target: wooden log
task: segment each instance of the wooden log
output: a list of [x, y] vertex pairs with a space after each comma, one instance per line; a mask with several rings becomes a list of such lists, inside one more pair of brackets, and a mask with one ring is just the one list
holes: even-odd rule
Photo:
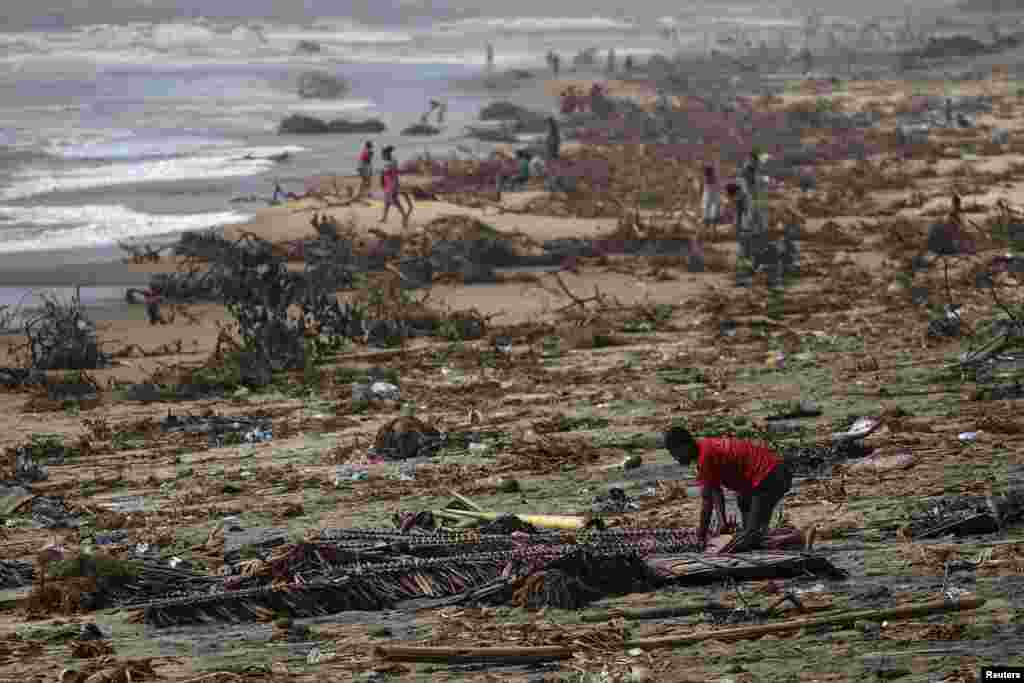
[[463, 648], [443, 647], [378, 646], [374, 650], [376, 655], [388, 661], [415, 662], [435, 662], [447, 664], [476, 663], [481, 662], [512, 665], [572, 658], [572, 648], [557, 646]]
[[[629, 641], [623, 644], [623, 648], [649, 650], [682, 647], [712, 640], [727, 642], [752, 639], [801, 629], [850, 623], [859, 620], [885, 621], [925, 616], [938, 613], [976, 609], [986, 603], [985, 599], [976, 597], [962, 600], [939, 600], [887, 609], [853, 611], [825, 617], [797, 619], [774, 624], [709, 631], [700, 633]], [[567, 659], [573, 655], [572, 648], [552, 646], [513, 648], [506, 647], [468, 648], [397, 646], [377, 646], [374, 651], [377, 656], [390, 661], [419, 662], [437, 662], [451, 664], [478, 662], [510, 664]]]
[[700, 605], [669, 607], [660, 607], [636, 610], [607, 611], [596, 614], [586, 614], [581, 616], [581, 621], [585, 623], [604, 623], [615, 618], [622, 618], [628, 620], [668, 619], [689, 616], [702, 613], [716, 606], [710, 603]]
[[945, 612], [971, 610], [976, 609], [986, 602], [984, 598], [969, 598], [962, 600], [938, 600], [929, 602], [886, 609], [875, 609], [847, 612], [831, 616], [791, 620], [781, 623], [721, 630], [681, 636], [636, 640], [626, 643], [627, 648], [652, 649], [683, 646], [711, 640], [728, 641], [755, 639], [767, 635], [809, 628], [850, 623], [859, 620], [884, 621], [911, 618]]
[[478, 512], [483, 512], [483, 509], [469, 498], [465, 496], [454, 490], [449, 490], [449, 493], [454, 496], [457, 500], [470, 507], [471, 510]]

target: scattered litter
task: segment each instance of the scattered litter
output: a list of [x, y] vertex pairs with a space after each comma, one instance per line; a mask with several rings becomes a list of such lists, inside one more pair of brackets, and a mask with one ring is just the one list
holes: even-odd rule
[[104, 502], [99, 503], [102, 507], [116, 512], [128, 514], [142, 512], [148, 510], [147, 499], [143, 496], [122, 496], [120, 497], [112, 498]]
[[437, 429], [414, 417], [402, 416], [381, 427], [376, 436], [372, 453], [385, 459], [402, 460], [419, 457], [432, 457], [446, 442], [446, 438]]
[[593, 512], [605, 514], [615, 514], [639, 510], [639, 505], [620, 488], [612, 488], [606, 493], [596, 497], [591, 507]]
[[513, 346], [511, 337], [505, 336], [500, 336], [495, 338], [493, 343], [495, 351], [500, 354], [507, 355], [512, 354]]
[[333, 483], [335, 487], [341, 487], [345, 482], [356, 481], [365, 481], [370, 477], [366, 467], [345, 464], [336, 466], [334, 472]]
[[35, 460], [31, 452], [20, 449], [14, 452], [14, 461], [13, 474], [14, 480], [18, 482], [29, 483], [45, 481], [49, 478], [48, 470], [45, 466]]
[[395, 385], [387, 382], [378, 381], [371, 383], [357, 383], [352, 385], [352, 400], [356, 402], [367, 402], [376, 400], [381, 401], [400, 401], [401, 395], [399, 388]]
[[208, 434], [209, 446], [215, 447], [243, 443], [259, 443], [271, 440], [273, 436], [271, 421], [267, 418], [236, 416], [190, 416], [180, 417], [169, 413], [160, 423], [162, 431], [169, 433], [179, 432]]
[[181, 569], [183, 570], [192, 569], [192, 564], [184, 559], [177, 556], [174, 556], [168, 560], [168, 566], [173, 569]]
[[822, 411], [818, 404], [811, 400], [805, 399], [798, 402], [798, 404], [789, 410], [766, 418], [768, 422], [775, 421], [784, 421], [808, 418], [817, 417], [822, 415]]
[[911, 468], [916, 463], [916, 459], [909, 450], [903, 449], [894, 453], [883, 450], [876, 451], [867, 457], [850, 463], [848, 467], [851, 472], [874, 472], [878, 473]]
[[416, 465], [413, 463], [404, 463], [399, 466], [397, 477], [399, 481], [414, 481], [416, 478]]
[[34, 572], [32, 563], [15, 560], [0, 560], [0, 589], [18, 588], [32, 584]]
[[971, 432], [963, 432], [958, 435], [958, 439], [963, 442], [972, 442], [977, 440], [979, 433], [975, 431]]
[[992, 144], [1001, 145], [1005, 145], [1009, 144], [1010, 138], [1009, 130], [997, 127], [992, 130], [990, 138]]
[[833, 433], [832, 438], [834, 442], [838, 442], [856, 440], [862, 439], [875, 432], [882, 424], [881, 420], [875, 418], [863, 417], [856, 420], [850, 428], [844, 432]]
[[1009, 524], [1017, 523], [1024, 519], [1024, 495], [1015, 490], [1004, 496], [975, 496], [941, 497], [916, 504], [910, 515], [909, 531], [914, 538], [933, 538], [948, 535], [958, 536], [993, 533]]
[[0, 386], [10, 389], [32, 386], [45, 385], [47, 381], [46, 374], [41, 370], [30, 368], [6, 368], [0, 368]]
[[97, 533], [94, 538], [95, 545], [100, 546], [120, 544], [125, 543], [129, 536], [128, 531], [121, 529], [102, 533]]
[[82, 525], [83, 521], [80, 515], [71, 511], [62, 498], [57, 497], [37, 496], [30, 502], [29, 515], [36, 523], [45, 528], [55, 529], [60, 528], [76, 528]]

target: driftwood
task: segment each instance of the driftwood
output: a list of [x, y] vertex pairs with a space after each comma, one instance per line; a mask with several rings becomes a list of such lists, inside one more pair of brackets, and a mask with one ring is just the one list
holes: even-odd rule
[[[940, 613], [972, 610], [986, 604], [983, 598], [969, 598], [962, 600], [940, 600], [888, 609], [852, 611], [825, 617], [797, 619], [774, 624], [710, 631], [694, 634], [627, 641], [622, 648], [649, 650], [686, 646], [713, 640], [725, 642], [756, 639], [768, 635], [796, 631], [801, 629], [852, 623], [858, 620], [889, 621], [932, 615]], [[378, 646], [375, 650], [376, 655], [388, 661], [417, 662], [440, 662], [450, 664], [472, 663], [479, 662], [517, 664], [541, 661], [551, 661], [572, 658], [576, 648], [559, 646], [524, 647], [474, 648], [388, 646]]]

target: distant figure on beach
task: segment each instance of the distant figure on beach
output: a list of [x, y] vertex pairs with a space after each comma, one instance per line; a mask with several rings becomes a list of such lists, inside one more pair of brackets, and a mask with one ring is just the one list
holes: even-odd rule
[[360, 178], [359, 194], [364, 194], [370, 191], [372, 184], [374, 146], [372, 141], [366, 141], [359, 157], [359, 162], [358, 171]]
[[721, 209], [721, 195], [715, 166], [709, 163], [704, 166], [704, 172], [702, 192], [702, 206], [704, 228], [713, 232], [719, 222]]
[[742, 260], [750, 258], [746, 227], [748, 219], [747, 215], [751, 208], [751, 199], [741, 182], [731, 182], [726, 185], [726, 193], [733, 205], [735, 214], [735, 228], [738, 247], [738, 258]]
[[614, 48], [610, 48], [607, 54], [606, 72], [609, 76], [615, 74], [617, 65], [616, 53]]
[[489, 41], [486, 45], [486, 58], [487, 72], [492, 73], [494, 69], [494, 49], [492, 44]]
[[813, 57], [809, 47], [804, 47], [800, 53], [800, 59], [803, 64], [805, 76], [809, 74], [813, 67]]
[[624, 60], [624, 70], [627, 75], [631, 74], [634, 66], [632, 55], [627, 55]]
[[273, 195], [271, 201], [271, 205], [276, 205], [280, 203], [280, 197], [284, 196], [284, 191], [279, 183], [275, 183]]
[[499, 195], [504, 191], [514, 189], [520, 189], [525, 187], [529, 182], [531, 170], [531, 154], [525, 150], [517, 150], [515, 154], [517, 161], [517, 174], [510, 177], [499, 173], [496, 179], [496, 190]]
[[571, 86], [561, 93], [561, 105], [560, 110], [562, 114], [572, 114], [577, 110], [578, 104], [578, 100], [574, 86]]
[[759, 186], [760, 164], [761, 160], [759, 151], [755, 148], [751, 152], [741, 171], [741, 178], [746, 185], [746, 189], [751, 198], [756, 199], [759, 195]]
[[412, 200], [406, 193], [405, 197], [408, 204], [408, 209], [404, 209], [401, 203], [401, 196], [399, 174], [397, 163], [393, 158], [394, 147], [389, 145], [382, 149], [382, 158], [386, 164], [381, 177], [381, 182], [384, 193], [384, 212], [380, 222], [386, 223], [390, 207], [394, 205], [402, 216], [403, 227], [407, 227], [413, 208]]
[[545, 177], [547, 173], [547, 165], [544, 159], [540, 156], [536, 156], [530, 161], [529, 168], [530, 177], [539, 178]]
[[560, 71], [561, 59], [557, 52], [552, 51], [550, 54], [550, 61], [549, 63], [554, 77], [558, 77]]
[[548, 134], [546, 140], [546, 148], [548, 160], [558, 160], [560, 153], [560, 133], [557, 121], [554, 116], [548, 117]]
[[427, 125], [430, 115], [437, 111], [437, 121], [438, 125], [443, 125], [447, 107], [446, 103], [436, 99], [429, 99], [429, 110], [421, 116], [420, 123], [424, 125]]
[[160, 305], [163, 298], [158, 289], [151, 287], [143, 291], [144, 301], [148, 318], [151, 325], [162, 324], [167, 324], [167, 321], [161, 316]]

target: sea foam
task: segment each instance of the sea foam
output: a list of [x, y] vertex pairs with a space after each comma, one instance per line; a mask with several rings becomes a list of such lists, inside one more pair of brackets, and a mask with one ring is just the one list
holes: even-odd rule
[[103, 187], [142, 183], [253, 176], [271, 168], [276, 163], [266, 157], [286, 152], [293, 153], [306, 149], [296, 146], [238, 148], [216, 155], [150, 160], [135, 162], [114, 162], [86, 168], [76, 168], [63, 171], [39, 168], [22, 170], [15, 173], [9, 186], [0, 190], [0, 199], [11, 201], [55, 192], [84, 190]]
[[[0, 253], [70, 249], [108, 246], [134, 238], [159, 236], [243, 222], [252, 215], [234, 212], [165, 215], [141, 213], [120, 205], [86, 205], [67, 207], [22, 207], [0, 206]], [[6, 227], [5, 223], [32, 224], [33, 229]]]

